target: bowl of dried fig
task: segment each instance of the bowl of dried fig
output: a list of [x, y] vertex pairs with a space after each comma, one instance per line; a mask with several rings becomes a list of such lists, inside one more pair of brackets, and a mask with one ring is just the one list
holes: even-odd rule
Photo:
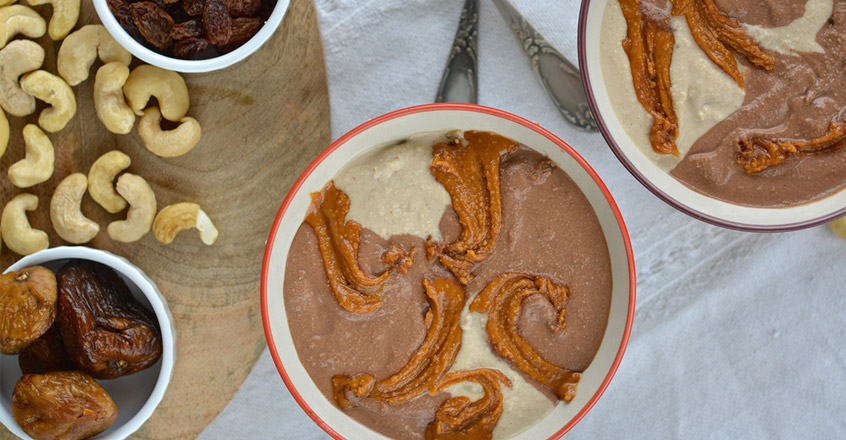
[[127, 438], [147, 420], [161, 401], [172, 376], [175, 351], [173, 321], [167, 303], [154, 283], [141, 270], [125, 259], [105, 251], [79, 246], [46, 249], [22, 258], [0, 276], [0, 420], [11, 432], [24, 439], [51, 439], [72, 440], [88, 438], [114, 440]]
[[156, 1], [120, 0], [93, 0], [97, 13], [109, 33], [124, 47], [135, 56], [147, 63], [169, 70], [188, 73], [216, 71], [232, 65], [244, 59], [259, 49], [274, 33], [282, 21], [288, 8], [289, 0], [175, 0], [162, 2]]

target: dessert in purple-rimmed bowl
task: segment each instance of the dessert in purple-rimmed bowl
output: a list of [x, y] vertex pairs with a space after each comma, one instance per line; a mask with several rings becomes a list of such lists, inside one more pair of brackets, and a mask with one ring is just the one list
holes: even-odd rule
[[754, 231], [785, 231], [814, 226], [846, 214], [846, 140], [846, 80], [841, 71], [846, 33], [846, 8], [830, 0], [791, 1], [771, 7], [747, 0], [583, 0], [579, 28], [579, 59], [587, 97], [604, 138], [626, 168], [653, 193], [676, 208], [698, 219], [727, 228]]

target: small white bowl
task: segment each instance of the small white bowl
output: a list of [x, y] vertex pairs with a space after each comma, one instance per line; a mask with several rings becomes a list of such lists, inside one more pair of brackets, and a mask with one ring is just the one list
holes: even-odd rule
[[280, 25], [285, 15], [289, 5], [289, 0], [278, 0], [277, 4], [270, 16], [256, 35], [234, 51], [213, 58], [198, 60], [186, 60], [166, 56], [149, 49], [139, 42], [126, 32], [114, 16], [109, 8], [106, 0], [92, 0], [98, 15], [103, 24], [112, 36], [126, 49], [136, 57], [149, 64], [168, 70], [186, 73], [194, 73], [209, 72], [223, 69], [241, 61], [258, 50], [273, 35]]
[[[117, 404], [118, 414], [116, 422], [108, 429], [94, 438], [98, 440], [123, 440], [136, 431], [147, 421], [161, 401], [172, 377], [175, 352], [175, 335], [172, 316], [166, 302], [154, 282], [137, 267], [125, 259], [109, 252], [81, 246], [66, 246], [43, 250], [22, 258], [7, 269], [4, 273], [38, 265], [55, 271], [70, 259], [88, 260], [103, 264], [115, 270], [127, 284], [133, 297], [148, 309], [153, 311], [160, 326], [163, 352], [160, 360], [149, 368], [134, 374], [111, 380], [97, 380]], [[0, 420], [12, 433], [25, 440], [33, 440], [20, 427], [12, 416], [10, 409], [13, 390], [22, 373], [19, 367], [17, 355], [0, 355]]]
[[587, 98], [600, 130], [609, 146], [627, 170], [648, 189], [671, 206], [695, 218], [718, 226], [745, 231], [764, 232], [782, 232], [811, 227], [833, 220], [846, 214], [846, 190], [812, 202], [796, 206], [780, 208], [765, 208], [744, 206], [726, 202], [706, 195], [688, 187], [663, 170], [634, 143], [625, 131], [624, 123], [617, 117], [605, 84], [600, 56], [600, 41], [603, 16], [609, 0], [582, 0], [579, 22], [578, 39], [579, 64]]
[[382, 435], [353, 420], [324, 397], [311, 378], [297, 355], [288, 323], [283, 295], [284, 275], [290, 246], [311, 202], [309, 194], [318, 191], [348, 163], [369, 149], [421, 132], [444, 131], [455, 129], [493, 131], [524, 144], [550, 158], [573, 179], [592, 205], [606, 239], [610, 257], [613, 284], [608, 322], [602, 342], [592, 363], [582, 374], [576, 398], [568, 403], [560, 403], [545, 418], [514, 438], [518, 440], [557, 439], [578, 423], [596, 403], [609, 384], [621, 361], [629, 339], [635, 308], [636, 274], [632, 250], [625, 224], [613, 198], [599, 177], [581, 156], [569, 145], [537, 124], [501, 110], [470, 104], [431, 104], [398, 110], [369, 121], [343, 136], [318, 156], [297, 180], [283, 202], [272, 227], [265, 251], [261, 285], [261, 302], [263, 322], [270, 352], [281, 376], [296, 401], [317, 424], [335, 439], [388, 439]]

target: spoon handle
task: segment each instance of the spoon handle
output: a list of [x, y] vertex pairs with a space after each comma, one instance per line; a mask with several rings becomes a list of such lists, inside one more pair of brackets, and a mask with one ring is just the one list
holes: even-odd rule
[[462, 12], [460, 21], [441, 81], [435, 102], [451, 102], [478, 103], [478, 80], [477, 57], [478, 23], [479, 0], [466, 0]]
[[558, 110], [568, 123], [582, 130], [589, 132], [598, 132], [598, 127], [591, 114], [585, 95], [578, 68], [568, 60], [543, 37], [508, 0], [492, 0], [499, 11], [508, 24], [529, 59], [534, 72], [536, 76], [542, 84]]

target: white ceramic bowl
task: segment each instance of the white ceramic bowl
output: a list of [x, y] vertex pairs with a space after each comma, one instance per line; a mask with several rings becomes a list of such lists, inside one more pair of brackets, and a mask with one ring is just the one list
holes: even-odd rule
[[634, 177], [657, 196], [672, 206], [696, 218], [715, 225], [740, 230], [766, 232], [788, 231], [810, 227], [830, 221], [846, 214], [846, 190], [807, 204], [785, 208], [759, 208], [737, 205], [709, 197], [686, 186], [661, 169], [634, 144], [626, 133], [611, 104], [611, 99], [606, 90], [600, 58], [600, 42], [602, 18], [609, 0], [582, 0], [579, 24], [578, 49], [580, 66], [583, 82], [590, 107], [604, 137], [618, 158]]
[[371, 147], [402, 139], [414, 133], [455, 129], [472, 129], [493, 131], [523, 143], [551, 158], [577, 183], [594, 208], [607, 240], [612, 266], [613, 288], [609, 318], [604, 338], [593, 362], [582, 376], [577, 396], [570, 404], [561, 403], [543, 420], [516, 438], [525, 439], [558, 438], [575, 425], [593, 406], [608, 385], [621, 360], [627, 344], [634, 314], [635, 298], [635, 276], [634, 259], [624, 221], [611, 195], [594, 171], [570, 146], [536, 124], [500, 110], [468, 104], [434, 104], [398, 110], [365, 123], [339, 139], [326, 150], [304, 171], [286, 197], [274, 222], [266, 248], [261, 285], [261, 303], [264, 327], [270, 351], [283, 380], [298, 403], [319, 426], [336, 439], [383, 439], [387, 438], [348, 417], [323, 396], [311, 379], [297, 356], [288, 324], [283, 296], [283, 279], [290, 246], [310, 204], [309, 193], [318, 191], [346, 164]]
[[256, 35], [234, 51], [213, 58], [200, 60], [184, 60], [163, 55], [149, 49], [139, 42], [126, 32], [111, 12], [106, 0], [92, 0], [100, 20], [112, 36], [125, 48], [136, 57], [149, 64], [165, 69], [180, 72], [189, 73], [210, 72], [228, 67], [244, 59], [259, 49], [277, 30], [285, 15], [289, 5], [289, 0], [279, 0], [271, 15]]
[[[116, 402], [119, 417], [110, 428], [94, 438], [98, 440], [123, 440], [139, 429], [152, 414], [162, 399], [172, 376], [175, 351], [175, 334], [172, 317], [166, 302], [153, 281], [134, 265], [125, 259], [109, 252], [80, 246], [67, 246], [47, 249], [22, 258], [3, 272], [16, 271], [30, 266], [41, 265], [55, 271], [71, 258], [98, 262], [114, 269], [128, 285], [134, 298], [145, 307], [154, 312], [161, 330], [163, 352], [159, 361], [151, 367], [134, 374], [111, 380], [97, 380]], [[18, 425], [10, 411], [11, 399], [15, 385], [22, 374], [18, 364], [18, 355], [0, 355], [0, 421], [14, 434], [25, 440], [32, 440]]]

